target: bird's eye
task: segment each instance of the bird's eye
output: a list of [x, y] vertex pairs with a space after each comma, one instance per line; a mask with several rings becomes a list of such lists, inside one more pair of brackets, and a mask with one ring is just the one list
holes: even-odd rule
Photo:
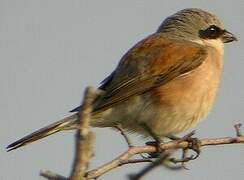
[[220, 30], [221, 29], [216, 26], [213, 25], [209, 27], [209, 29], [208, 27], [206, 31], [208, 35], [213, 37], [217, 35], [219, 35], [220, 31]]
[[218, 27], [214, 25], [211, 25], [211, 26], [204, 30], [200, 30], [200, 32], [199, 32], [201, 37], [205, 39], [216, 39], [221, 36], [221, 35], [223, 31], [224, 30], [222, 30]]
[[215, 27], [211, 27], [210, 29], [209, 27], [209, 32], [212, 33], [216, 33], [217, 32], [217, 28]]

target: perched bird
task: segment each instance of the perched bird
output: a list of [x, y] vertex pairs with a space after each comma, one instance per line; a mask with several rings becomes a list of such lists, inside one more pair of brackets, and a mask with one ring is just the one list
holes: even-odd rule
[[[211, 108], [219, 85], [223, 63], [224, 43], [228, 43], [237, 40], [236, 37], [225, 29], [223, 23], [213, 14], [203, 10], [194, 8], [188, 8], [180, 11], [170, 16], [163, 21], [156, 32], [142, 40], [133, 47], [123, 56], [115, 70], [104, 80], [99, 88], [100, 94], [94, 101], [91, 123], [92, 127], [114, 127], [118, 125], [127, 131], [136, 133], [146, 136], [151, 136], [161, 138], [177, 134], [195, 126], [207, 115]], [[11, 144], [7, 147], [8, 151], [15, 149], [60, 131], [74, 129], [78, 127], [78, 112], [81, 106], [71, 110], [74, 114], [59, 121], [45, 127]]]

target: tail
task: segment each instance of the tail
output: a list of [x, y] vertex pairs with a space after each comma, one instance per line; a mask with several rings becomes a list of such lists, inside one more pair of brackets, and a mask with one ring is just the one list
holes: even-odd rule
[[77, 124], [78, 114], [75, 114], [68, 117], [56, 122], [34, 132], [18, 140], [7, 146], [7, 148], [6, 148], [8, 152], [18, 148], [26, 145], [43, 138], [58, 132], [63, 130], [67, 130], [76, 128]]

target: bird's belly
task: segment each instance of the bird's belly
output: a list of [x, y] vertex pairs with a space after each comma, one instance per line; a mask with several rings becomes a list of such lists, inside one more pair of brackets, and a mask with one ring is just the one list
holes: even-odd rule
[[[130, 132], [137, 133], [146, 136], [150, 135], [144, 130], [144, 125], [146, 125], [157, 135], [162, 136], [166, 136], [172, 134], [176, 134], [184, 131], [197, 125], [208, 113], [212, 105], [214, 100], [217, 87], [213, 86], [214, 87], [198, 90], [197, 90], [192, 85], [190, 89], [185, 88], [185, 90], [180, 92], [176, 92], [175, 93], [176, 89], [159, 90], [162, 93], [166, 90], [167, 94], [161, 94], [156, 95], [155, 92], [151, 92], [138, 96], [129, 99], [129, 100], [117, 105], [114, 107], [103, 112], [101, 117], [97, 118], [91, 122], [93, 126], [102, 127], [111, 127], [115, 125], [119, 124], [126, 130]], [[166, 86], [163, 88], [171, 88]]]
[[[185, 94], [179, 97], [175, 104], [171, 104], [166, 102], [161, 105], [154, 105], [153, 109], [148, 109], [149, 112], [146, 111], [145, 113], [150, 114], [154, 114], [154, 118], [149, 117], [146, 121], [148, 125], [153, 131], [156, 134], [160, 136], [164, 136], [183, 132], [191, 128], [196, 126], [208, 113], [212, 106], [214, 100], [214, 96], [210, 95], [209, 92], [204, 93], [206, 94], [196, 95], [195, 98], [193, 93], [191, 98]], [[142, 115], [143, 117], [143, 112]]]
[[[214, 98], [209, 91], [203, 95], [198, 97], [194, 102], [189, 95], [179, 97], [177, 103], [173, 104], [169, 101], [161, 104], [153, 99], [149, 93], [139, 96], [132, 98], [125, 102], [103, 112], [102, 118], [97, 118], [96, 121], [93, 121], [93, 126], [104, 127], [112, 127], [119, 124], [127, 131], [135, 133], [146, 136], [149, 136], [148, 132], [144, 129], [146, 124], [155, 134], [159, 136], [164, 136], [179, 133], [184, 131], [195, 126], [209, 111]], [[164, 100], [167, 101], [166, 97]]]

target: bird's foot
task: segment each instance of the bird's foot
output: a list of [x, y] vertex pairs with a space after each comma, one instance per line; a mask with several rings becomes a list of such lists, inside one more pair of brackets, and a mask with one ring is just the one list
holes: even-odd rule
[[[194, 138], [192, 137], [195, 133], [195, 131], [193, 131], [181, 138], [173, 139], [179, 141], [179, 143], [185, 141], [189, 142], [188, 143], [188, 146], [182, 150], [182, 158], [180, 159], [172, 158], [168, 159], [175, 164], [181, 163], [182, 167], [186, 169], [185, 163], [190, 161], [193, 160], [197, 159], [199, 157], [201, 150], [200, 152], [201, 143], [199, 139], [198, 138]], [[188, 156], [188, 154], [189, 150], [193, 150], [196, 154], [197, 155], [192, 155]]]
[[147, 157], [145, 158], [157, 158], [161, 156], [163, 152], [163, 150], [161, 148], [161, 144], [163, 144], [164, 143], [162, 138], [160, 137], [156, 134], [155, 133], [149, 126], [148, 128], [148, 125], [144, 123], [142, 123], [141, 126], [148, 134], [149, 135], [153, 138], [154, 141], [152, 141], [146, 142], [146, 146], [147, 145], [155, 146], [156, 148], [156, 152], [152, 153], [149, 153]]
[[163, 143], [163, 140], [159, 139], [155, 139], [155, 141], [150, 141], [145, 143], [146, 145], [155, 146], [156, 148], [156, 152], [151, 153], [150, 152], [146, 158], [151, 158], [149, 159], [154, 158], [159, 158], [163, 152], [163, 150], [162, 150], [160, 145]]

